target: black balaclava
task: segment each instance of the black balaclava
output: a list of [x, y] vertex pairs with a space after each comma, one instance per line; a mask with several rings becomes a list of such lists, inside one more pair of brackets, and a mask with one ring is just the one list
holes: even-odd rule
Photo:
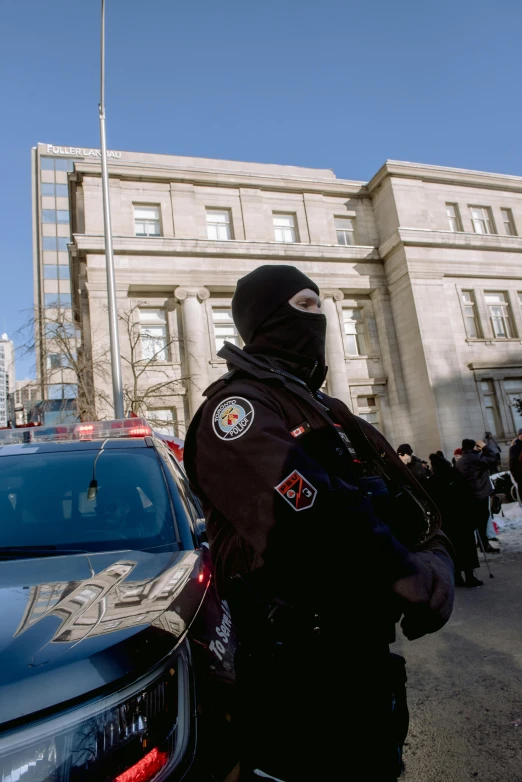
[[233, 318], [240, 334], [246, 344], [244, 349], [249, 354], [274, 356], [282, 366], [305, 381], [312, 388], [318, 389], [326, 376], [325, 353], [326, 318], [323, 314], [310, 313], [299, 310], [288, 303], [290, 298], [300, 291], [308, 288], [319, 294], [318, 286], [295, 267], [283, 265], [260, 267], [239, 281], [232, 303]]

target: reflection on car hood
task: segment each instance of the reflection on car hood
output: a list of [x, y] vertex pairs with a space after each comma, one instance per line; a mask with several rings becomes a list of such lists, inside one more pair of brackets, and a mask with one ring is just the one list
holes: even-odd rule
[[130, 676], [136, 678], [171, 652], [194, 617], [204, 595], [206, 584], [201, 582], [203, 563], [199, 551], [154, 554], [140, 551], [114, 552], [9, 561], [0, 564], [0, 725], [110, 686]]

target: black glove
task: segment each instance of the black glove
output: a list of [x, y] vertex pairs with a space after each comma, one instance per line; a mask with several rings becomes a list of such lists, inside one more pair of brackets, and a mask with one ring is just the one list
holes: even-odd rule
[[446, 563], [439, 559], [433, 551], [422, 551], [411, 555], [410, 566], [410, 572], [396, 581], [393, 587], [393, 592], [397, 597], [403, 613], [401, 627], [405, 636], [410, 640], [414, 640], [427, 634], [435, 632], [447, 622], [452, 612], [454, 595], [453, 573]]

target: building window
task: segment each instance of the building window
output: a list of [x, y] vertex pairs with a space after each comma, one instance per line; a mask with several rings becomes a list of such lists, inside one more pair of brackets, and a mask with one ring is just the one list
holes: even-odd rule
[[513, 236], [517, 236], [517, 233], [512, 212], [512, 210], [508, 208], [502, 208], [500, 210], [506, 235]]
[[362, 310], [358, 308], [343, 308], [343, 319], [345, 339], [345, 350], [348, 355], [366, 355], [366, 341], [364, 331], [364, 323]]
[[163, 434], [175, 436], [176, 432], [176, 417], [173, 409], [167, 408], [163, 408], [161, 409], [149, 409], [145, 411], [145, 416], [155, 431]]
[[47, 363], [48, 369], [52, 370], [56, 370], [61, 368], [63, 364], [63, 357], [61, 353], [50, 353], [47, 357]]
[[510, 338], [514, 336], [512, 327], [508, 300], [506, 293], [500, 292], [485, 292], [485, 301], [489, 311], [489, 315], [493, 331], [495, 338], [501, 339]]
[[491, 209], [488, 207], [470, 207], [473, 227], [474, 232], [478, 234], [495, 234], [495, 229]]
[[44, 279], [58, 279], [58, 266], [54, 264], [48, 264], [43, 266], [44, 272]]
[[48, 384], [47, 389], [49, 399], [75, 399], [77, 396], [77, 384], [69, 384], [57, 383], [55, 384]]
[[377, 398], [374, 396], [369, 397], [365, 396], [357, 398], [357, 408], [359, 416], [377, 428], [379, 428], [380, 422], [379, 408], [377, 402]]
[[150, 206], [134, 205], [134, 224], [136, 236], [161, 236], [160, 215], [160, 206]]
[[477, 339], [480, 335], [477, 316], [476, 305], [473, 291], [467, 290], [461, 292], [463, 311], [467, 337], [471, 339]]
[[[57, 236], [49, 237], [45, 236], [43, 239], [43, 251], [51, 251], [68, 252], [68, 246], [67, 246], [70, 242], [70, 237], [55, 237]], [[53, 210], [46, 210], [49, 211], [55, 211]]]
[[52, 223], [69, 224], [69, 214], [68, 210], [42, 209], [42, 223]]
[[229, 210], [206, 209], [207, 233], [208, 239], [213, 240], [229, 240], [232, 238], [230, 214]]
[[168, 360], [168, 348], [167, 329], [166, 310], [162, 308], [139, 308], [140, 326], [141, 360], [154, 362]]
[[43, 170], [54, 170], [54, 158], [48, 157], [41, 157], [40, 160], [40, 169]]
[[57, 251], [57, 237], [53, 237], [43, 237], [43, 251]]
[[74, 167], [74, 160], [70, 158], [57, 158], [42, 156], [40, 159], [40, 169], [43, 170], [72, 171]]
[[295, 223], [297, 222], [294, 214], [280, 214], [274, 213], [273, 218], [275, 241], [285, 243], [295, 243], [297, 239]]
[[55, 171], [65, 171], [69, 172], [74, 170], [74, 160], [70, 158], [55, 158]]
[[65, 265], [48, 264], [44, 264], [43, 268], [44, 272], [44, 279], [69, 279], [70, 275], [69, 272], [69, 267]]
[[49, 196], [68, 197], [68, 189], [67, 185], [63, 184], [45, 183], [41, 183], [41, 196]]
[[[74, 323], [63, 320], [64, 321], [60, 321], [48, 323], [45, 326], [45, 335], [47, 339], [79, 338], [79, 335], [77, 329]], [[54, 294], [54, 304], [56, 304], [56, 294]]]
[[356, 245], [355, 236], [355, 218], [337, 217], [335, 219], [335, 225], [337, 237], [337, 241], [339, 245]]
[[232, 318], [232, 313], [230, 308], [218, 307], [212, 307], [212, 313], [213, 325], [215, 342], [216, 354], [223, 346], [225, 341], [233, 344], [239, 347], [239, 335]]
[[459, 209], [457, 203], [446, 203], [446, 213], [448, 218], [449, 226], [450, 231], [459, 232], [463, 231], [462, 224]]
[[45, 223], [55, 223], [57, 222], [56, 215], [56, 210], [43, 209], [41, 213], [42, 217], [42, 222]]
[[501, 421], [494, 383], [492, 380], [481, 381], [481, 388], [484, 405], [487, 428], [495, 437], [501, 434]]
[[522, 377], [506, 380], [504, 380], [503, 387], [510, 405], [511, 415], [511, 419], [513, 423], [513, 432], [517, 432], [522, 426], [522, 412], [519, 412], [517, 405], [515, 404], [516, 400], [520, 400], [522, 397]]
[[47, 308], [59, 308], [60, 306], [59, 297], [59, 293], [44, 293], [44, 306]]

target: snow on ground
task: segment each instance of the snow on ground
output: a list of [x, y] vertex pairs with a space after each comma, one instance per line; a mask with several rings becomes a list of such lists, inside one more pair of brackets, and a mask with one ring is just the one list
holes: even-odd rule
[[494, 522], [499, 526], [498, 539], [500, 542], [501, 552], [510, 553], [522, 553], [522, 506], [515, 502], [502, 505], [503, 516], [502, 513], [493, 516]]

